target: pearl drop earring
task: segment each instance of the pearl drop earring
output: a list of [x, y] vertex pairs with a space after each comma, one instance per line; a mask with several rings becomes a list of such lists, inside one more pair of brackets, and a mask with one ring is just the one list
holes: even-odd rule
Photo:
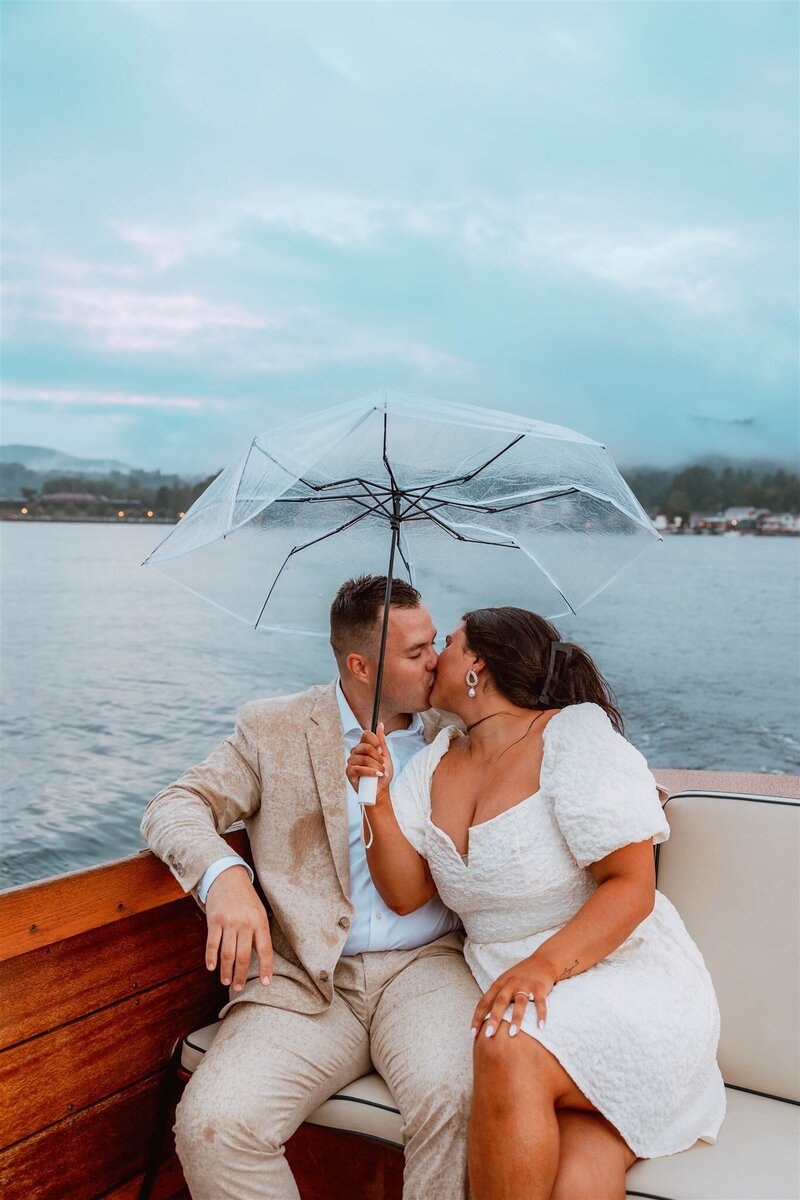
[[471, 669], [467, 671], [465, 679], [468, 686], [468, 694], [470, 698], [474, 698], [476, 695], [476, 686], [478, 682], [478, 676], [474, 670]]

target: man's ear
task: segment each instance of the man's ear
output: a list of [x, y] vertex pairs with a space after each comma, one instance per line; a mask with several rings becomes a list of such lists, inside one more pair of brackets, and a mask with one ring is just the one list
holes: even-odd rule
[[359, 653], [353, 652], [346, 657], [345, 666], [354, 679], [362, 683], [371, 683], [371, 676], [370, 672], [371, 660]]

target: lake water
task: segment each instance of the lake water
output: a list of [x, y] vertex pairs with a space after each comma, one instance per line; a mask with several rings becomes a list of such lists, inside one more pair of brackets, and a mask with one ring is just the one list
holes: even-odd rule
[[[2, 562], [2, 842], [0, 888], [120, 857], [140, 849], [139, 820], [148, 799], [228, 735], [236, 710], [248, 699], [298, 690], [333, 677], [335, 668], [326, 641], [255, 632], [138, 565], [165, 532], [164, 527], [4, 523], [0, 527]], [[800, 541], [794, 539], [685, 537], [655, 545], [577, 617], [559, 621], [561, 633], [586, 645], [615, 689], [631, 739], [654, 766], [800, 774]], [[504, 600], [498, 579], [497, 604]]]

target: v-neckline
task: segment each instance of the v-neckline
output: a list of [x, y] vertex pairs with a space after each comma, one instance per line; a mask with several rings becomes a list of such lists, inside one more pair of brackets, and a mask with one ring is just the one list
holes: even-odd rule
[[541, 794], [541, 775], [546, 750], [545, 737], [550, 725], [566, 710], [560, 710], [547, 721], [542, 732], [543, 749], [540, 767], [540, 785], [536, 792], [528, 796], [484, 821], [467, 827], [467, 847], [466, 856], [460, 853], [450, 835], [433, 822], [431, 815], [431, 802], [430, 791], [434, 774], [444, 756], [448, 751], [455, 735], [465, 736], [457, 726], [446, 726], [436, 737], [447, 734], [447, 745], [436, 761], [429, 779], [429, 798], [427, 820], [433, 830], [448, 843], [464, 868], [468, 869], [471, 852], [471, 839], [473, 831], [491, 824], [500, 818], [519, 809]]
[[536, 798], [541, 794], [541, 787], [536, 792], [524, 798], [508, 808], [483, 821], [467, 827], [467, 850], [464, 855], [459, 852], [451, 836], [444, 830], [433, 822], [429, 813], [428, 820], [433, 830], [443, 838], [450, 846], [465, 868], [468, 868], [471, 855], [471, 844], [473, 832], [491, 824], [503, 817], [520, 809]]

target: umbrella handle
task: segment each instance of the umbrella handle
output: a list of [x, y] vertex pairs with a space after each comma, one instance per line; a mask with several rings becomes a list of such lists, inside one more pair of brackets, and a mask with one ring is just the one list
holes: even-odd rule
[[372, 806], [376, 803], [378, 780], [377, 776], [363, 776], [359, 779], [358, 796], [358, 801], [363, 806]]

